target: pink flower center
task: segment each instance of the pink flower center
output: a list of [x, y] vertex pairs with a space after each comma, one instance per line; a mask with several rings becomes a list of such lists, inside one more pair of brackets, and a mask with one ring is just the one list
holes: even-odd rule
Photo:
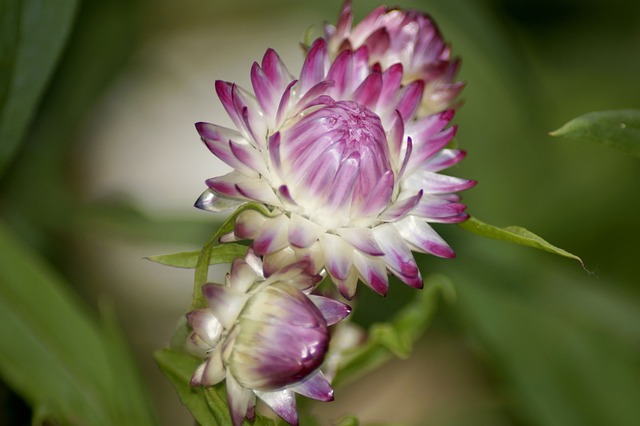
[[391, 169], [386, 135], [380, 119], [377, 115], [362, 105], [352, 101], [330, 102], [304, 110], [298, 117], [298, 121], [283, 132], [282, 151], [283, 166], [286, 176], [285, 181], [295, 202], [304, 207], [306, 215], [326, 227], [344, 226], [352, 206], [357, 207], [367, 196], [383, 175]]

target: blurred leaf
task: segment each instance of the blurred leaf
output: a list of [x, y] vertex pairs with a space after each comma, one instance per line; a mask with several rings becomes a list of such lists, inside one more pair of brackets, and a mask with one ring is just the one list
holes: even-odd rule
[[112, 348], [108, 358], [111, 376], [115, 380], [114, 387], [114, 402], [120, 409], [116, 412], [118, 424], [124, 425], [129, 424], [134, 425], [157, 424], [157, 419], [149, 417], [153, 412], [151, 402], [145, 389], [142, 385], [143, 379], [138, 369], [131, 351], [127, 344], [125, 336], [119, 323], [113, 306], [103, 300], [100, 305], [100, 310], [104, 335], [103, 339], [108, 348]]
[[108, 425], [129, 423], [127, 419], [135, 419], [136, 425], [150, 425], [154, 424], [137, 378], [130, 373], [133, 363], [120, 340], [113, 331], [113, 326], [108, 324], [107, 333], [101, 330], [73, 296], [40, 259], [23, 246], [4, 225], [0, 224], [0, 352], [1, 356], [0, 373], [5, 381], [19, 394], [33, 405], [36, 416], [60, 419], [69, 424]]
[[[611, 286], [587, 285], [583, 279], [576, 281], [567, 273], [539, 264], [533, 265], [502, 250], [475, 250], [483, 257], [474, 268], [464, 268], [456, 273], [460, 297], [454, 308], [464, 320], [464, 330], [478, 338], [486, 358], [491, 363], [506, 391], [513, 402], [512, 413], [523, 424], [536, 424], [553, 426], [576, 425], [634, 425], [640, 417], [640, 406], [636, 403], [640, 392], [640, 372], [637, 364], [640, 341], [637, 330], [633, 337], [619, 333], [616, 329], [618, 321], [633, 320], [636, 325], [639, 319], [637, 302], [628, 304], [616, 303], [618, 311], [599, 308], [615, 301]], [[596, 293], [589, 303], [584, 302], [584, 293]]]
[[221, 221], [200, 220], [169, 217], [155, 217], [144, 212], [130, 200], [112, 200], [114, 201], [80, 205], [71, 201], [67, 203], [67, 210], [65, 214], [71, 221], [58, 221], [49, 225], [57, 228], [66, 227], [65, 231], [94, 234], [98, 232], [108, 234], [150, 240], [186, 243], [195, 243], [201, 241], [202, 236], [210, 233]]
[[510, 242], [517, 244], [535, 248], [579, 261], [584, 269], [584, 264], [579, 257], [568, 252], [549, 243], [540, 237], [524, 228], [516, 226], [511, 226], [500, 228], [485, 223], [471, 216], [467, 221], [458, 224], [458, 226], [466, 230], [485, 237]]
[[346, 416], [341, 418], [336, 421], [335, 426], [358, 426], [359, 424], [357, 417], [353, 416]]
[[455, 293], [451, 281], [443, 275], [434, 275], [427, 278], [425, 287], [421, 292], [416, 292], [413, 300], [405, 306], [387, 323], [372, 324], [369, 331], [369, 338], [365, 343], [342, 354], [336, 377], [332, 382], [336, 386], [352, 381], [361, 376], [376, 369], [389, 360], [394, 355], [405, 358], [410, 355], [413, 345], [425, 332], [435, 312], [439, 293], [444, 295], [446, 299], [451, 299]]
[[[235, 258], [242, 257], [246, 254], [247, 246], [234, 243], [227, 243], [211, 247], [209, 258], [209, 265], [224, 263], [231, 263]], [[201, 251], [191, 251], [187, 252], [182, 252], [164, 255], [159, 255], [148, 257], [147, 259], [164, 265], [182, 268], [195, 268]]]
[[561, 136], [573, 139], [584, 139], [603, 144], [620, 150], [637, 157], [640, 157], [640, 110], [615, 110], [611, 111], [592, 112], [573, 119], [557, 130], [550, 133], [553, 136]]
[[43, 0], [3, 0], [0, 4], [0, 27], [1, 42], [0, 57], [0, 140], [0, 176], [4, 171], [24, 137], [25, 130], [33, 115], [34, 111], [59, 58], [68, 36], [77, 5], [77, 0], [62, 0], [54, 2]]

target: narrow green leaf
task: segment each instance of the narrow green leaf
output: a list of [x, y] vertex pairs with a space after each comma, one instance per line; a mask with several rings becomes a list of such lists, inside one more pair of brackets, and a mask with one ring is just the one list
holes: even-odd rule
[[404, 359], [410, 355], [413, 345], [425, 332], [434, 314], [437, 305], [438, 295], [441, 294], [449, 301], [455, 293], [451, 282], [447, 277], [440, 275], [434, 275], [427, 278], [425, 288], [421, 291], [416, 293], [415, 298], [393, 317], [390, 322], [381, 324], [373, 324], [369, 331], [369, 340], [362, 345], [347, 352], [343, 356], [333, 383], [336, 386], [352, 381], [365, 374], [376, 369], [396, 355]]
[[100, 329], [95, 320], [62, 282], [39, 257], [32, 253], [0, 222], [0, 323], [0, 377], [30, 404], [39, 418], [62, 419], [61, 424], [109, 425], [118, 424], [132, 412], [138, 425], [155, 424], [145, 407], [131, 407], [141, 400], [133, 377], [122, 379], [128, 382], [125, 391], [132, 399], [124, 402], [118, 395], [120, 375], [124, 370], [114, 368], [113, 362], [132, 362], [118, 345], [112, 346], [113, 340]]
[[0, 58], [0, 139], [0, 174], [5, 170], [23, 138], [25, 130], [58, 60], [67, 39], [77, 5], [77, 0], [62, 0], [54, 2], [43, 0], [4, 0], [0, 5], [0, 19], [2, 40]]
[[630, 110], [617, 110], [596, 112], [592, 112], [573, 119], [557, 130], [550, 133], [553, 136], [561, 136], [573, 139], [584, 139], [603, 144], [620, 150], [637, 157], [640, 157], [640, 110]]
[[[188, 408], [201, 426], [226, 426], [232, 424], [226, 399], [226, 391], [223, 383], [215, 386], [206, 388], [200, 387], [191, 387], [190, 378], [202, 360], [187, 354], [171, 349], [164, 349], [156, 352], [154, 356], [161, 370], [174, 386], [182, 403]], [[246, 426], [273, 426], [287, 423], [275, 421], [256, 412], [256, 417], [254, 423], [242, 422]]]
[[[244, 256], [247, 250], [247, 246], [234, 243], [227, 243], [211, 247], [209, 258], [209, 265], [224, 263], [230, 263], [236, 258]], [[164, 255], [159, 255], [147, 257], [148, 260], [169, 266], [181, 268], [195, 268], [200, 254], [201, 250], [196, 251], [182, 252]]]
[[152, 406], [147, 392], [143, 385], [143, 381], [116, 315], [114, 308], [111, 304], [101, 299], [100, 310], [104, 334], [104, 341], [111, 350], [108, 358], [111, 374], [111, 389], [115, 390], [111, 394], [114, 400], [113, 405], [121, 408], [115, 413], [119, 425], [149, 425], [158, 423], [157, 419], [152, 416]]
[[511, 226], [500, 228], [487, 224], [471, 216], [467, 221], [457, 224], [462, 228], [473, 233], [489, 238], [510, 242], [521, 245], [535, 248], [549, 252], [558, 255], [576, 260], [584, 267], [584, 264], [581, 258], [551, 244], [542, 238], [524, 228], [516, 226]]
[[171, 381], [181, 401], [190, 411], [200, 426], [222, 426], [231, 425], [231, 421], [227, 411], [221, 410], [211, 410], [205, 394], [205, 388], [190, 386], [190, 379], [196, 369], [202, 360], [186, 354], [169, 349], [165, 349], [155, 352], [154, 357], [164, 375]]

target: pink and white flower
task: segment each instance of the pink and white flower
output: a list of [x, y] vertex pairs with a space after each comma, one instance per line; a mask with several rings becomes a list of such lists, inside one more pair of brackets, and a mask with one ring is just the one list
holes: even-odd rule
[[336, 26], [329, 24], [325, 24], [325, 33], [331, 54], [335, 56], [342, 50], [354, 50], [366, 45], [370, 55], [370, 64], [379, 64], [383, 70], [398, 63], [402, 64], [404, 70], [403, 82], [407, 83], [418, 79], [424, 81], [424, 93], [418, 115], [423, 116], [442, 111], [451, 107], [465, 83], [454, 81], [460, 65], [460, 59], [451, 57], [451, 47], [443, 41], [440, 31], [431, 17], [419, 11], [394, 9], [390, 9], [385, 6], [379, 6], [354, 27], [351, 0], [346, 0]]
[[354, 297], [358, 278], [381, 295], [387, 293], [388, 270], [412, 287], [422, 288], [422, 278], [411, 251], [430, 253], [442, 257], [454, 257], [454, 252], [429, 224], [433, 222], [452, 223], [464, 221], [467, 217], [456, 193], [475, 185], [474, 181], [443, 175], [438, 172], [463, 160], [466, 152], [447, 147], [456, 133], [456, 126], [448, 126], [455, 112], [448, 110], [416, 119], [425, 87], [423, 79], [404, 84], [403, 66], [398, 63], [383, 69], [372, 66], [369, 49], [365, 44], [355, 50], [344, 49], [332, 60], [326, 40], [319, 38], [310, 48], [298, 79], [292, 77], [274, 50], [267, 50], [261, 64], [254, 63], [251, 72], [253, 94], [232, 83], [216, 81], [216, 92], [237, 129], [233, 130], [209, 123], [197, 123], [196, 127], [207, 148], [235, 170], [227, 174], [207, 180], [208, 188], [195, 204], [204, 210], [221, 211], [252, 201], [266, 205], [273, 212], [270, 218], [252, 210], [244, 211], [237, 219], [234, 235], [226, 238], [252, 239], [255, 252], [264, 257], [266, 275], [298, 260], [308, 260], [312, 272], [327, 271], [344, 298]]
[[244, 418], [254, 419], [256, 398], [261, 399], [288, 423], [296, 425], [298, 421], [295, 398], [295, 393], [323, 401], [333, 400], [333, 391], [328, 381], [320, 370], [329, 346], [329, 326], [345, 318], [350, 312], [349, 306], [329, 298], [308, 294], [322, 277], [305, 273], [305, 263], [291, 265], [267, 278], [263, 277], [261, 260], [250, 251], [244, 259], [236, 259], [226, 280], [226, 285], [207, 284], [202, 288], [209, 307], [190, 312], [186, 317], [193, 330], [187, 343], [192, 353], [207, 359], [198, 367], [191, 380], [191, 386], [212, 386], [225, 379], [229, 409], [234, 426], [240, 426]]

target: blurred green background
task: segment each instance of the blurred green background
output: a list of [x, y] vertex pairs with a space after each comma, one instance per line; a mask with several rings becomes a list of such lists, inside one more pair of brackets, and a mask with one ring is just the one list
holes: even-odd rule
[[[458, 296], [456, 303], [442, 304], [434, 324], [409, 361], [396, 362], [351, 387], [337, 390], [335, 402], [315, 409], [327, 422], [349, 412], [358, 415], [364, 424], [477, 425], [632, 425], [640, 423], [640, 288], [638, 284], [640, 183], [640, 161], [621, 152], [588, 142], [551, 138], [548, 133], [576, 116], [593, 111], [640, 107], [640, 2], [629, 0], [465, 0], [397, 1], [398, 6], [426, 11], [434, 16], [455, 54], [464, 58], [459, 78], [467, 82], [455, 121], [459, 125], [458, 144], [469, 152], [466, 160], [449, 173], [480, 181], [464, 198], [471, 214], [497, 226], [520, 225], [584, 259], [586, 271], [576, 262], [538, 251], [478, 237], [451, 225], [437, 228], [458, 252], [455, 261], [421, 257], [423, 273], [444, 272], [454, 281]], [[190, 207], [204, 188], [204, 179], [223, 173], [223, 166], [200, 144], [192, 123], [202, 121], [229, 123], [213, 91], [214, 79], [235, 81], [248, 88], [250, 66], [269, 46], [277, 49], [294, 74], [303, 62], [297, 43], [311, 24], [318, 36], [324, 20], [335, 21], [342, 3], [336, 0], [311, 2], [242, 0], [124, 1], [65, 1], [5, 0], [1, 2], [0, 136], [0, 287], [0, 337], [0, 425], [32, 424], [30, 406], [43, 407], [42, 395], [32, 389], [34, 380], [58, 380], [47, 366], [61, 362], [82, 377], [76, 357], [85, 358], [86, 370], [109, 368], [108, 373], [95, 372], [117, 394], [135, 367], [127, 361], [127, 347], [96, 349], [106, 340], [82, 341], [84, 331], [70, 330], [69, 349], [48, 353], [46, 319], [64, 321], [75, 313], [59, 314], [48, 289], [61, 287], [71, 302], [68, 313], [81, 306], [79, 317], [94, 324], [105, 324], [105, 304], [111, 306], [132, 347], [147, 390], [131, 384], [131, 400], [149, 397], [152, 414], [138, 423], [190, 424], [189, 417], [156, 367], [150, 353], [168, 342], [173, 326], [189, 305], [192, 271], [174, 270], [144, 261], [143, 256], [199, 248], [221, 219]], [[411, 296], [411, 290], [396, 282], [386, 300], [362, 291], [356, 318], [363, 323], [386, 317]], [[27, 356], [14, 348], [33, 330], [15, 328], [32, 320], [41, 327], [31, 340], [43, 343], [43, 351], [29, 356], [32, 370], [20, 370]], [[360, 19], [378, 3], [354, 0], [355, 14]], [[114, 396], [114, 412], [127, 405]], [[110, 363], [111, 355], [123, 357], [122, 365]], [[99, 326], [86, 335], [102, 336]]]

